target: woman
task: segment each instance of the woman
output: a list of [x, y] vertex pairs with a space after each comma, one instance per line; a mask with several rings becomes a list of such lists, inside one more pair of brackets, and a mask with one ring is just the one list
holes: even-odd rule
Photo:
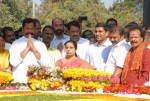
[[5, 43], [4, 39], [2, 35], [0, 35], [0, 71], [8, 71], [9, 73], [10, 69], [9, 66], [10, 68], [9, 61], [9, 51], [5, 49], [4, 50], [5, 44]]
[[85, 61], [77, 57], [76, 50], [77, 50], [77, 46], [76, 42], [69, 40], [71, 41], [67, 41], [65, 44], [66, 53], [66, 57], [57, 61], [56, 64], [56, 66], [60, 67], [61, 69], [66, 68], [83, 68], [92, 69], [96, 69], [94, 67], [89, 64]]

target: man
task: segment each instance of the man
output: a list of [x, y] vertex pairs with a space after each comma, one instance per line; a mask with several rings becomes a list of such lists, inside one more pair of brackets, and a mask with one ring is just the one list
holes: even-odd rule
[[55, 30], [55, 34], [54, 38], [51, 43], [51, 47], [52, 45], [55, 49], [56, 48], [60, 50], [60, 53], [63, 49], [63, 43], [67, 42], [66, 41], [66, 39], [70, 38], [68, 36], [64, 34], [64, 20], [60, 18], [57, 17], [53, 19], [52, 22], [52, 26], [53, 26]]
[[108, 20], [107, 18], [106, 24], [110, 26], [110, 27], [114, 27], [118, 25], [118, 24], [117, 20], [113, 18], [109, 18]]
[[32, 38], [34, 34], [36, 24], [35, 26], [35, 24], [34, 20], [31, 18], [27, 18], [23, 20], [22, 25], [22, 32], [24, 36], [20, 38], [15, 41], [14, 42], [11, 47], [9, 51], [10, 51], [10, 63], [12, 64], [13, 68], [13, 77], [16, 82], [27, 83], [27, 76], [26, 76], [29, 64], [30, 65], [40, 65], [47, 66], [49, 63], [48, 53], [45, 44], [40, 41], [36, 40], [33, 38]]
[[95, 67], [96, 67], [97, 71], [98, 70], [104, 71], [105, 66], [108, 56], [108, 55], [110, 51], [112, 46], [111, 43], [108, 38], [109, 32], [109, 26], [105, 24], [101, 23], [98, 23], [95, 28], [95, 35], [97, 42], [89, 46], [88, 50], [86, 54], [86, 61], [88, 62]]
[[3, 27], [2, 30], [3, 35], [5, 42], [12, 44], [15, 40], [16, 39], [15, 36], [14, 31], [12, 27]]
[[40, 37], [41, 33], [41, 25], [39, 20], [35, 19], [34, 20], [36, 24], [34, 35], [34, 39], [41, 41], [42, 41], [42, 38]]
[[109, 72], [115, 76], [115, 77], [120, 78], [122, 71], [122, 70], [124, 63], [125, 58], [127, 53], [130, 48], [130, 45], [125, 41], [124, 37], [123, 28], [119, 27], [116, 26], [116, 27], [111, 28], [109, 35], [109, 38], [112, 43], [113, 46], [109, 54], [108, 59], [106, 63], [106, 66], [105, 71], [108, 72]]
[[69, 32], [70, 40], [72, 40], [76, 42], [77, 44], [78, 49], [77, 49], [76, 53], [77, 51], [77, 55], [80, 56], [78, 57], [85, 60], [85, 56], [88, 48], [90, 44], [89, 40], [85, 39], [80, 37], [80, 24], [76, 21], [71, 21], [69, 24], [69, 30], [68, 28]]
[[128, 37], [132, 47], [131, 48], [128, 52], [126, 57], [124, 65], [122, 74], [121, 79], [121, 83], [125, 84], [140, 85], [138, 86], [144, 85], [148, 85], [148, 81], [150, 80], [149, 76], [150, 68], [150, 49], [146, 48], [145, 43], [143, 43], [144, 35], [144, 34], [141, 28], [137, 27], [134, 27], [129, 30], [129, 37]]
[[57, 61], [58, 60], [62, 58], [62, 56], [59, 50], [55, 48], [53, 48], [50, 44], [54, 37], [55, 30], [54, 29], [52, 26], [45, 26], [43, 29], [42, 34], [43, 42], [46, 46], [47, 48], [49, 53], [50, 63], [48, 66], [52, 67], [50, 68], [55, 68], [55, 64]]

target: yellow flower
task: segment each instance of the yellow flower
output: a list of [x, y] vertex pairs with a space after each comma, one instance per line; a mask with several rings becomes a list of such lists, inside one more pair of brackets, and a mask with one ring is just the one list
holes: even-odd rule
[[8, 73], [9, 72], [4, 72], [0, 71], [0, 84], [3, 84], [8, 82], [12, 80], [12, 74]]

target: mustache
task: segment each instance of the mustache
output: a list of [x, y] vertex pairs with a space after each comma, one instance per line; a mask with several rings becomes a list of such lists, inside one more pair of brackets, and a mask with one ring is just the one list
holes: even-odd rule
[[27, 35], [29, 34], [33, 35], [33, 33], [32, 32], [28, 32], [24, 34], [26, 34]]
[[74, 35], [71, 37], [78, 37], [78, 35]]
[[136, 41], [132, 41], [129, 43], [138, 43]]

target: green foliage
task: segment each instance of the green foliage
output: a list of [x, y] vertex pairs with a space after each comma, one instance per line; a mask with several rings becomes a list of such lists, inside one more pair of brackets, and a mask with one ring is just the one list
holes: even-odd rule
[[40, 12], [38, 12], [37, 17], [41, 22], [44, 25], [51, 24], [52, 19], [56, 17], [60, 17], [64, 19], [65, 23], [69, 22], [73, 20], [76, 20], [79, 16], [83, 16], [84, 15], [88, 17], [88, 19], [87, 21], [83, 21], [83, 30], [88, 29], [94, 29], [95, 25], [99, 22], [105, 22], [108, 17], [107, 11], [103, 4], [97, 0], [67, 0], [63, 0], [63, 5], [60, 4], [62, 4], [62, 0], [59, 0], [55, 2], [52, 2], [52, 0], [44, 0], [40, 8], [39, 7]]
[[30, 4], [29, 0], [1, 0], [0, 3], [0, 19], [1, 17], [0, 21], [0, 25], [1, 27], [6, 26], [10, 26], [14, 28], [15, 29], [17, 29], [22, 26], [21, 25], [22, 20], [26, 17], [29, 17], [31, 13], [31, 2]]
[[[113, 17], [118, 20], [119, 25], [122, 26], [126, 25], [129, 22], [135, 21], [136, 22], [139, 24], [141, 24], [142, 20], [142, 18], [136, 18], [132, 15], [132, 11], [140, 4], [138, 4], [138, 0], [117, 0], [111, 8], [107, 10], [104, 6], [105, 5], [99, 1], [101, 0], [42, 0], [42, 4], [36, 8], [36, 18], [40, 20], [42, 25], [43, 26], [47, 25], [51, 25], [51, 23], [52, 19], [56, 17], [60, 17], [64, 19], [65, 23], [67, 23], [78, 18], [78, 16], [82, 16], [84, 15], [88, 17], [88, 19], [87, 21], [83, 21], [82, 26], [83, 24], [83, 30], [88, 29], [94, 30], [95, 25], [99, 22], [106, 22], [107, 19]], [[0, 0], [0, 27], [6, 26], [10, 26], [14, 28], [15, 29], [17, 29], [22, 26], [21, 25], [22, 20], [26, 17], [31, 17], [32, 0]]]
[[138, 4], [136, 0], [125, 0], [121, 2], [120, 2], [117, 0], [114, 4], [112, 8], [109, 9], [109, 14], [116, 19], [118, 20], [116, 21], [118, 21], [120, 26], [125, 26], [127, 23], [135, 21], [133, 22], [135, 22], [139, 24], [143, 23], [142, 22], [142, 18], [137, 18], [132, 15], [133, 10], [139, 5], [141, 4]]

